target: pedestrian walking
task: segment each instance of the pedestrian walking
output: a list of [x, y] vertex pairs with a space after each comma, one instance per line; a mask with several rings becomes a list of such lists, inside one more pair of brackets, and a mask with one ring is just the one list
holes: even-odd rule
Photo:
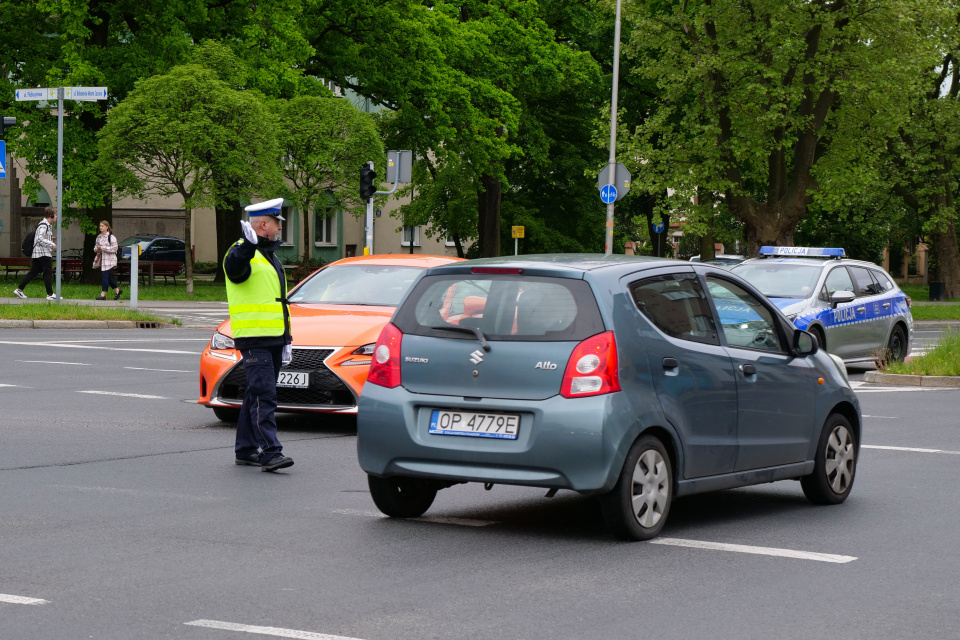
[[25, 299], [29, 297], [22, 291], [29, 282], [42, 272], [48, 300], [57, 300], [53, 290], [53, 253], [56, 249], [56, 242], [53, 235], [52, 225], [56, 221], [57, 213], [53, 207], [45, 207], [44, 212], [44, 218], [39, 222], [35, 232], [35, 238], [31, 258], [31, 268], [14, 291], [15, 296]]
[[280, 233], [284, 219], [281, 215], [283, 199], [278, 198], [244, 208], [250, 220], [241, 222], [244, 237], [231, 246], [223, 260], [232, 334], [236, 347], [241, 353], [247, 384], [237, 425], [235, 452], [237, 465], [261, 466], [262, 471], [275, 471], [292, 466], [295, 461], [282, 454], [282, 446], [278, 440], [275, 413], [277, 402], [276, 384], [281, 366], [292, 361], [292, 342], [284, 271], [274, 252], [281, 243]]
[[94, 299], [103, 302], [106, 298], [108, 288], [114, 288], [114, 300], [119, 300], [121, 296], [121, 290], [111, 271], [117, 266], [119, 247], [117, 239], [108, 221], [102, 220], [99, 224], [99, 233], [95, 240], [94, 250], [96, 254], [92, 267], [101, 269], [101, 294]]

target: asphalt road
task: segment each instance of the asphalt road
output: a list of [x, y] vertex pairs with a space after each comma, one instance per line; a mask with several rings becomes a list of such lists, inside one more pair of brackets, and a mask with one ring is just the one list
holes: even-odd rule
[[281, 417], [281, 438], [296, 466], [275, 475], [233, 465], [233, 429], [196, 404], [198, 356], [210, 331], [178, 330], [103, 331], [3, 330], [0, 334], [0, 514], [0, 639], [133, 638], [231, 639], [277, 637], [337, 640], [644, 638], [915, 638], [960, 636], [960, 556], [956, 553], [960, 483], [960, 390], [880, 388], [856, 382], [866, 422], [857, 481], [849, 501], [833, 508], [808, 505], [795, 481], [677, 500], [659, 544], [618, 542], [606, 536], [595, 501], [566, 491], [549, 500], [537, 489], [465, 485], [443, 490], [422, 521], [395, 521], [378, 516], [355, 458], [355, 426], [351, 420]]

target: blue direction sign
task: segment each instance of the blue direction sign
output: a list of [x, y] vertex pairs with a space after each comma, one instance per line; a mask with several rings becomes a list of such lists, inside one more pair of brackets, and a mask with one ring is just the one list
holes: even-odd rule
[[7, 177], [6, 164], [6, 160], [5, 141], [0, 140], [0, 179]]
[[662, 222], [655, 224], [653, 227], [653, 231], [658, 234], [663, 232], [664, 230], [664, 224]]
[[610, 184], [607, 184], [600, 189], [600, 196], [602, 201], [606, 204], [611, 204], [617, 200], [617, 191], [616, 187]]

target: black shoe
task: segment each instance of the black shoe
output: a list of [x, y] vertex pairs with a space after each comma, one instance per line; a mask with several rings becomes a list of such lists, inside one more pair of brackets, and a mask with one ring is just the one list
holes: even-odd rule
[[244, 456], [237, 456], [235, 462], [237, 465], [254, 466], [261, 466], [261, 463], [259, 461], [259, 454], [254, 453]]
[[105, 301], [107, 297], [103, 296], [98, 296], [94, 298], [97, 301]]
[[290, 458], [278, 453], [269, 460], [261, 465], [262, 469], [261, 470], [265, 472], [271, 472], [290, 467], [294, 464], [294, 461]]
[[122, 292], [122, 290], [118, 290], [115, 295], [114, 300], [120, 300]]

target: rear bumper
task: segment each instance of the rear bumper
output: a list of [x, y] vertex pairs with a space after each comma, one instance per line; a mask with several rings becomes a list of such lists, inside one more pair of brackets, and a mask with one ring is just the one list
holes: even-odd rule
[[[358, 419], [358, 456], [361, 468], [369, 474], [377, 476], [415, 476], [454, 482], [487, 482], [595, 492], [608, 490], [618, 443], [607, 442], [603, 427], [605, 419], [610, 413], [610, 395], [571, 399], [555, 396], [542, 401], [485, 399], [480, 401], [468, 401], [458, 396], [414, 394], [400, 387], [391, 389], [369, 384], [363, 388]], [[428, 427], [432, 409], [458, 409], [479, 412], [514, 413], [521, 415], [518, 439], [512, 440], [428, 434]]]

